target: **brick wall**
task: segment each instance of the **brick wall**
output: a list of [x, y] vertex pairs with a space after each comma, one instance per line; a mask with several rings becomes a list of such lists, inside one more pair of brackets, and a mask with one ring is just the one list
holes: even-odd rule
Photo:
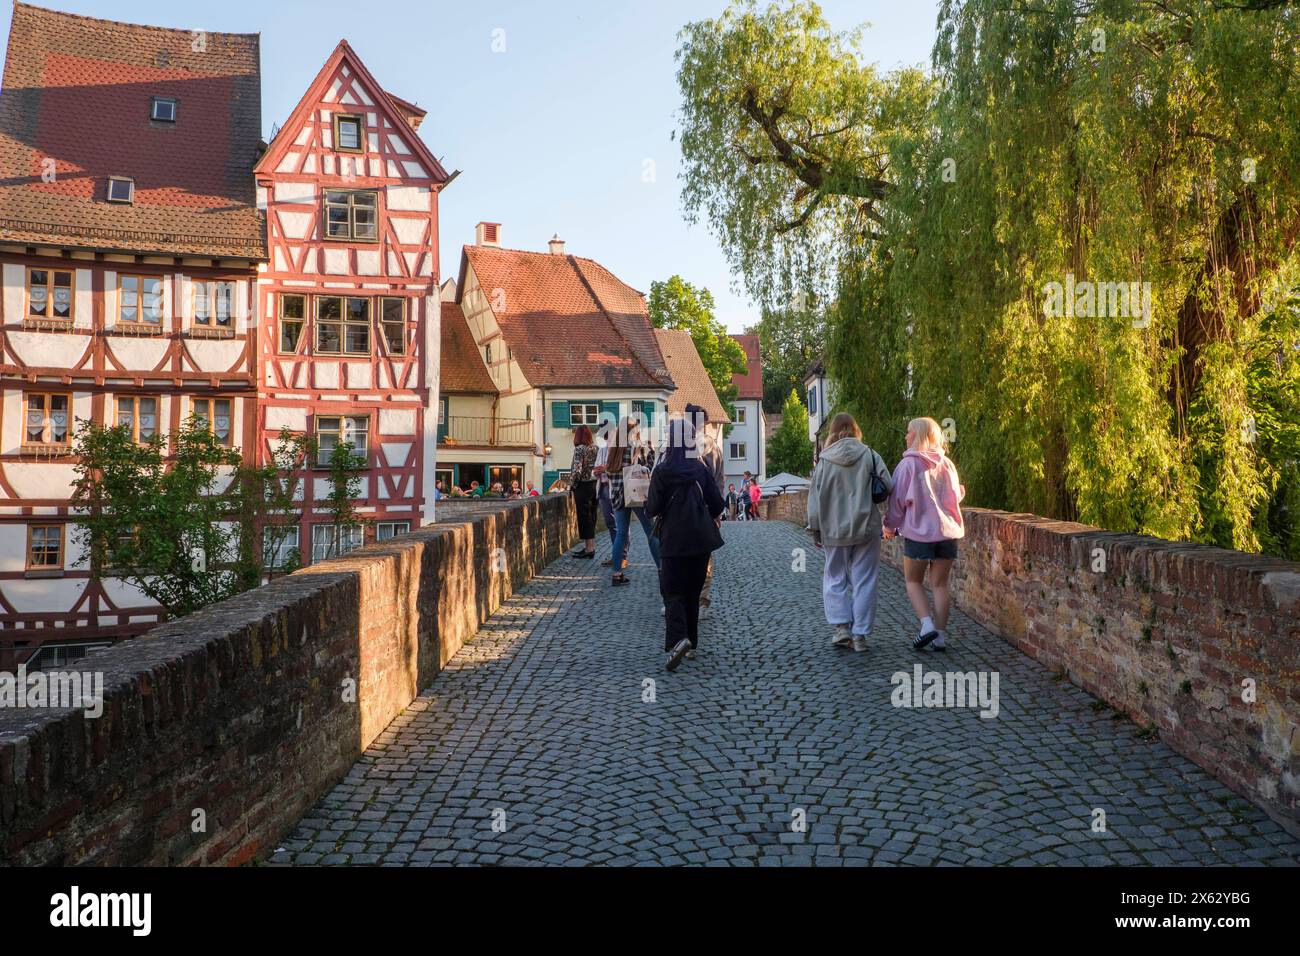
[[[1157, 729], [1161, 739], [1261, 807], [1293, 833], [1300, 834], [1300, 564], [1227, 550], [1136, 535], [1105, 532], [1084, 525], [980, 509], [964, 509], [967, 534], [952, 579], [954, 599], [964, 612], [1053, 670], [1066, 672], [1070, 680], [1128, 715], [1140, 725]], [[806, 523], [806, 495], [787, 495], [781, 518]], [[901, 567], [901, 541], [885, 542], [885, 560]], [[1255, 702], [1242, 699], [1246, 680], [1254, 681]]]
[[[463, 524], [441, 524], [314, 566], [102, 651], [79, 663], [78, 669], [104, 672], [105, 713], [91, 720], [80, 711], [0, 710], [0, 864], [239, 864], [268, 854], [310, 806], [345, 774], [361, 752], [434, 676], [506, 597], [569, 547], [576, 529], [568, 495], [512, 502]], [[197, 810], [206, 817], [206, 832], [193, 832]]]

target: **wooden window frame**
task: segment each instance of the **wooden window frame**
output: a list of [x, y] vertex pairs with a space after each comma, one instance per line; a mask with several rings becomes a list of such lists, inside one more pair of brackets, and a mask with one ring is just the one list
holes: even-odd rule
[[370, 466], [370, 450], [369, 433], [371, 416], [341, 413], [321, 414], [317, 413], [313, 416], [312, 427], [312, 435], [316, 442], [317, 450], [313, 467], [320, 469], [328, 469], [331, 465], [333, 450], [330, 450], [330, 458], [326, 459], [321, 456], [320, 446], [323, 421], [338, 420], [338, 427], [329, 429], [328, 433], [337, 435], [336, 444], [344, 440], [344, 421], [351, 420], [364, 423], [364, 427], [355, 428], [354, 435], [361, 435], [362, 443], [353, 442], [353, 454], [365, 459], [367, 470]]
[[[26, 321], [59, 323], [65, 325], [72, 325], [75, 319], [76, 279], [76, 270], [69, 268], [53, 268], [41, 266], [31, 266], [27, 268], [26, 285], [26, 306], [25, 317]], [[55, 285], [54, 276], [59, 273], [66, 273], [69, 277], [69, 314], [65, 317], [53, 315]], [[48, 314], [44, 316], [33, 314], [31, 310], [31, 293], [34, 286], [33, 272], [45, 272], [47, 278], [43, 286], [46, 292], [46, 309]]]
[[[237, 280], [229, 279], [191, 280], [191, 306], [192, 326], [208, 330], [233, 333], [236, 316]], [[218, 289], [223, 286], [229, 287], [229, 298], [228, 323], [223, 325], [217, 322], [218, 311], [216, 307], [219, 298], [217, 294]], [[206, 288], [208, 304], [208, 319], [200, 318], [198, 308], [199, 292], [201, 287]]]
[[[378, 301], [378, 314], [381, 336], [386, 354], [405, 356], [407, 352], [407, 332], [409, 317], [409, 308], [410, 298], [402, 296], [381, 296]], [[386, 318], [385, 304], [395, 301], [401, 304], [401, 317], [397, 320], [390, 320]], [[400, 332], [400, 349], [393, 349], [391, 340], [388, 333], [390, 326], [396, 326]]]
[[[303, 293], [294, 293], [282, 292], [277, 295], [277, 354], [293, 355], [301, 354], [308, 325], [308, 296]], [[296, 346], [292, 351], [284, 349], [284, 329], [287, 322], [297, 323], [299, 327]], [[302, 314], [300, 318], [287, 318], [285, 314], [285, 300], [289, 298], [296, 298], [302, 300]]]
[[268, 553], [268, 543], [267, 536], [269, 532], [279, 529], [285, 532], [282, 543], [293, 543], [285, 550], [290, 551], [297, 550], [299, 555], [299, 563], [302, 564], [302, 543], [301, 526], [297, 523], [290, 525], [264, 525], [262, 529], [262, 564], [265, 569], [274, 571], [287, 567], [287, 559], [279, 563], [272, 563], [276, 556]]
[[[315, 334], [313, 344], [313, 354], [349, 356], [373, 355], [373, 298], [364, 296], [332, 295], [316, 295], [315, 300]], [[348, 327], [358, 328], [364, 326], [366, 330], [366, 351], [353, 351], [348, 349]], [[322, 327], [338, 325], [339, 343], [339, 350], [322, 349], [320, 334]], [[340, 319], [322, 320], [320, 316], [322, 304], [329, 301], [338, 301], [340, 305]], [[364, 301], [366, 305], [366, 318], [364, 322], [349, 318], [348, 301]]]
[[[602, 407], [600, 402], [582, 402], [570, 401], [570, 423], [573, 428], [579, 425], [585, 425], [588, 427], [595, 427], [599, 424], [602, 411]], [[595, 408], [594, 420], [587, 422], [585, 414], [582, 421], [576, 421], [574, 418], [574, 409], [578, 407], [589, 408]]]
[[[117, 278], [116, 318], [115, 327], [164, 332], [168, 318], [165, 305], [165, 296], [166, 277], [141, 273], [119, 273]], [[144, 281], [156, 281], [160, 283], [159, 300], [159, 319], [156, 323], [143, 320], [144, 310]], [[122, 318], [124, 283], [130, 279], [136, 280], [141, 284], [136, 292], [136, 319], [126, 319]]]
[[[411, 533], [411, 520], [389, 520], [375, 522], [375, 540], [378, 541], [390, 540], [398, 536]], [[394, 530], [398, 526], [406, 526], [404, 531], [395, 531], [386, 538], [380, 538], [380, 530], [386, 526], [391, 526]]]
[[[25, 571], [39, 573], [61, 572], [65, 569], [67, 540], [66, 524], [61, 522], [39, 522], [28, 525], [26, 566]], [[37, 564], [33, 562], [34, 554], [33, 550], [34, 532], [38, 529], [58, 529], [58, 564]]]
[[[310, 526], [309, 556], [313, 565], [321, 561], [344, 556], [352, 551], [365, 546], [365, 536], [363, 528], [337, 526], [329, 522], [317, 522]], [[327, 529], [334, 532], [338, 537], [346, 536], [349, 541], [356, 541], [353, 545], [346, 550], [339, 549], [332, 557], [316, 557], [317, 529]]]
[[[332, 118], [333, 140], [335, 150], [341, 152], [361, 154], [365, 152], [366, 138], [366, 130], [363, 114], [334, 113]], [[340, 129], [344, 120], [356, 121], [357, 130], [357, 147], [346, 147], [341, 144]]]
[[[68, 449], [71, 445], [73, 426], [73, 394], [69, 392], [25, 391], [23, 395], [22, 448], [27, 449]], [[65, 425], [65, 437], [63, 441], [54, 441], [44, 437], [39, 441], [28, 440], [27, 431], [32, 397], [39, 397], [44, 400], [61, 397], [67, 400], [67, 421]], [[52, 435], [52, 401], [48, 405], [43, 403], [43, 435]]]
[[113, 403], [115, 424], [122, 425], [120, 418], [120, 401], [132, 401], [132, 440], [139, 445], [147, 444], [149, 440], [141, 441], [139, 432], [140, 426], [140, 413], [139, 408], [141, 400], [151, 400], [155, 402], [155, 423], [154, 436], [161, 434], [161, 418], [162, 396], [156, 395], [115, 395]]
[[[109, 176], [106, 192], [106, 201], [110, 203], [122, 205], [130, 205], [134, 203], [135, 184], [134, 179], [130, 177], [116, 176]], [[128, 187], [128, 194], [126, 198], [115, 198], [113, 194], [113, 187], [115, 183], [125, 183]]]
[[227, 402], [230, 407], [230, 427], [228, 440], [224, 441], [218, 440], [222, 447], [229, 448], [235, 447], [236, 428], [235, 405], [235, 399], [229, 398], [204, 396], [190, 398], [190, 418], [198, 414], [198, 406], [203, 403], [209, 407], [206, 418], [209, 430], [215, 436], [214, 425], [216, 414], [216, 402]]
[[[379, 190], [355, 189], [326, 189], [322, 193], [322, 207], [324, 219], [321, 234], [325, 240], [336, 242], [356, 242], [379, 243]], [[330, 210], [344, 207], [347, 211], [347, 235], [331, 235]], [[359, 235], [356, 214], [358, 208], [374, 209], [373, 235], [368, 236]], [[355, 201], [356, 196], [368, 196], [373, 198], [373, 206], [359, 206]], [[331, 200], [331, 195], [343, 195], [347, 197], [346, 203]]]

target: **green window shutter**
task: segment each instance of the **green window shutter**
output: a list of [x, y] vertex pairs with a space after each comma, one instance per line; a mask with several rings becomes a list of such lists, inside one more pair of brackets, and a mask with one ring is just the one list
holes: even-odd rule
[[610, 415], [616, 422], [620, 414], [620, 404], [616, 401], [604, 401], [600, 402], [602, 415]]
[[571, 428], [570, 403], [566, 401], [557, 401], [552, 403], [552, 426], [559, 428]]
[[[559, 477], [559, 471], [546, 471], [543, 475], [542, 487], [538, 490], [543, 494], [546, 494], [554, 483]], [[567, 403], [565, 403], [566, 415], [567, 420]]]
[[654, 422], [654, 411], [655, 403], [651, 401], [642, 402], [642, 408], [646, 426], [653, 426]]

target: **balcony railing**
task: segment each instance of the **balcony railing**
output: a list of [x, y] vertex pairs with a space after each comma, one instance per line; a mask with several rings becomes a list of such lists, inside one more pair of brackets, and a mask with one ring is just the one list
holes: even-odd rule
[[452, 445], [477, 445], [530, 447], [534, 444], [533, 421], [525, 419], [506, 419], [502, 418], [452, 416], [439, 426], [439, 444]]

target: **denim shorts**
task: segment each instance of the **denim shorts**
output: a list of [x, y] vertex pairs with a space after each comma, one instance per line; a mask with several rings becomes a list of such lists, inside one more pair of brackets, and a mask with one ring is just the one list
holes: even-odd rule
[[924, 561], [939, 560], [955, 560], [958, 555], [958, 539], [946, 539], [935, 542], [922, 542], [904, 538], [904, 556], [911, 559]]

